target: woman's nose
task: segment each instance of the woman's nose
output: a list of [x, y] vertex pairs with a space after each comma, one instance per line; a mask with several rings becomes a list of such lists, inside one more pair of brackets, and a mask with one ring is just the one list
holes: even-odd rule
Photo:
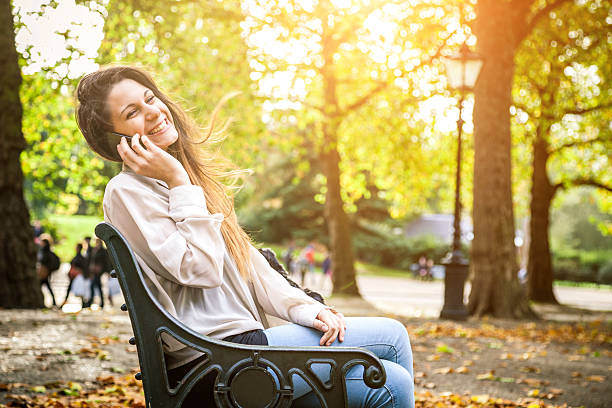
[[161, 114], [161, 110], [155, 105], [154, 104], [150, 105], [147, 105], [146, 110], [146, 114], [147, 118], [155, 119], [156, 118]]

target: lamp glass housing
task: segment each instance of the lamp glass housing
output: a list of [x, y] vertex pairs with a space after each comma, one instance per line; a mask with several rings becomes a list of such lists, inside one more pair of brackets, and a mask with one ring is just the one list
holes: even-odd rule
[[471, 52], [465, 45], [462, 48], [460, 53], [456, 55], [445, 57], [442, 59], [445, 66], [449, 86], [454, 89], [465, 90], [470, 90], [474, 88], [483, 64], [482, 58], [478, 54]]

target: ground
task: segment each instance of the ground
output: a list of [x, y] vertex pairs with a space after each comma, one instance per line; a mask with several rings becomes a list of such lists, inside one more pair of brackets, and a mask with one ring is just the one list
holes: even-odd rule
[[[442, 406], [473, 404], [480, 407], [500, 398], [507, 401], [505, 406], [528, 406], [537, 402], [539, 406], [606, 407], [612, 399], [612, 326], [600, 321], [575, 324], [542, 322], [470, 321], [462, 324], [428, 319], [407, 319], [398, 317], [405, 323], [411, 338], [414, 353], [417, 406], [430, 406], [441, 401]], [[138, 406], [142, 403], [139, 384], [132, 378], [138, 367], [136, 348], [127, 343], [132, 334], [127, 315], [115, 310], [66, 314], [56, 310], [41, 311], [1, 310], [0, 318], [0, 402], [10, 406], [44, 406], [52, 400], [56, 407], [67, 406], [70, 401], [90, 401], [88, 406]]]
[[[519, 406], [532, 408], [557, 406], [598, 408], [609, 407], [612, 400], [612, 293], [608, 290], [583, 292], [576, 290], [561, 292], [563, 299], [588, 299], [584, 306], [592, 309], [563, 306], [534, 305], [535, 310], [546, 319], [532, 321], [472, 320], [460, 323], [440, 320], [433, 315], [439, 310], [439, 284], [399, 280], [388, 281], [360, 277], [360, 286], [365, 299], [332, 298], [327, 301], [348, 315], [382, 315], [396, 318], [404, 323], [410, 336], [414, 354], [417, 407], [476, 406]], [[139, 367], [136, 348], [127, 343], [132, 334], [128, 316], [116, 306], [104, 310], [64, 313], [58, 310], [0, 310], [0, 406], [35, 407], [144, 407], [140, 382], [133, 378]]]

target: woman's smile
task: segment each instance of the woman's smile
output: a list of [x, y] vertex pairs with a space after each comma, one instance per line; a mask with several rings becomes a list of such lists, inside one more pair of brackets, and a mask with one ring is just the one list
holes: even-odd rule
[[165, 131], [170, 127], [170, 123], [165, 117], [157, 126], [148, 132], [149, 136], [152, 136]]

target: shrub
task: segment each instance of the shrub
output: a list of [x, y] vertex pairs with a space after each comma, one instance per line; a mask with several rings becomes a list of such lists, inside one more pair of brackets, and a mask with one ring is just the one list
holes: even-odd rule
[[600, 269], [598, 273], [598, 283], [604, 284], [608, 284], [612, 285], [612, 260], [609, 260], [608, 262], [603, 265]]
[[356, 258], [362, 261], [375, 264], [398, 269], [409, 270], [412, 264], [417, 262], [420, 256], [425, 256], [437, 262], [448, 252], [448, 245], [431, 236], [424, 236], [413, 238], [408, 238], [401, 236], [385, 236], [365, 234], [354, 234], [353, 243]]
[[599, 272], [605, 264], [609, 263], [612, 259], [612, 251], [605, 250], [589, 251], [566, 250], [564, 251], [558, 251], [553, 254], [553, 260], [554, 278], [558, 280], [565, 280], [577, 282], [589, 282], [602, 283], [599, 279]]

